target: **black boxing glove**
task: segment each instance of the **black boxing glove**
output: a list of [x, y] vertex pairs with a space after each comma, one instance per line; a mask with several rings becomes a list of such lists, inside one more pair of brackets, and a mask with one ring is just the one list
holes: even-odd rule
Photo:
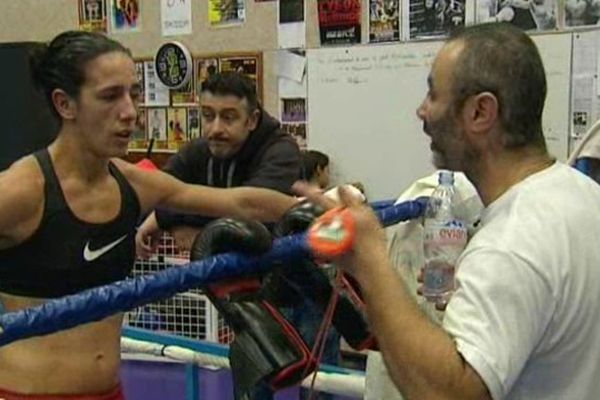
[[[265, 290], [272, 302], [281, 306], [292, 306], [300, 304], [297, 299], [302, 297], [309, 299], [320, 313], [324, 315], [328, 304], [333, 293], [333, 284], [325, 272], [314, 261], [307, 259], [300, 259], [286, 265], [276, 266], [265, 280]], [[370, 330], [366, 316], [365, 306], [359, 292], [352, 284], [348, 276], [342, 275], [338, 301], [332, 317], [332, 324], [350, 346], [357, 350], [361, 350], [375, 347], [375, 339]], [[274, 234], [280, 237], [305, 231], [314, 220], [324, 212], [323, 208], [305, 200], [288, 210], [274, 228]]]
[[[297, 383], [316, 369], [316, 363], [305, 343], [297, 332], [261, 294], [260, 289], [261, 283], [257, 276], [246, 276], [209, 285], [205, 288], [208, 297], [234, 332], [234, 339], [230, 346], [229, 357], [234, 383], [234, 392], [237, 400], [246, 397], [259, 382], [264, 381], [274, 390]], [[231, 219], [219, 219], [208, 224], [194, 241], [191, 251], [191, 260], [196, 260], [219, 253], [237, 251], [254, 255], [258, 255], [269, 250], [272, 242], [271, 234], [262, 224], [252, 221], [242, 221]]]

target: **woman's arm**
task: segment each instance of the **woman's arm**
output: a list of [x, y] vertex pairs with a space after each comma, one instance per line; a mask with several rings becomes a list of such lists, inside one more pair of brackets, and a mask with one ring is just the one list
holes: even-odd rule
[[17, 162], [7, 170], [0, 173], [0, 250], [14, 246], [28, 238], [35, 230], [39, 224], [43, 209], [43, 179], [34, 159], [30, 157]]
[[296, 199], [273, 190], [253, 187], [244, 187], [223, 189], [184, 183], [173, 177], [160, 171], [144, 171], [131, 164], [119, 160], [115, 162], [125, 175], [138, 194], [143, 211], [146, 212], [160, 206], [190, 213], [197, 213], [206, 216], [219, 217], [224, 216], [253, 219], [265, 222], [277, 221], [283, 213], [296, 203]]

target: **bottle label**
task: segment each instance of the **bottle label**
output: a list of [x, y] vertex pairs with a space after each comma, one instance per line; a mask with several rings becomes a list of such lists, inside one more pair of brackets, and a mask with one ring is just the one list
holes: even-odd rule
[[458, 220], [454, 220], [446, 223], [427, 222], [427, 226], [425, 230], [425, 244], [446, 245], [460, 246], [464, 247], [467, 242], [467, 230], [463, 222]]
[[424, 238], [424, 245], [425, 267], [423, 273], [424, 286], [423, 287], [423, 293], [426, 298], [430, 300], [447, 296], [454, 290], [454, 279], [455, 265], [467, 242], [467, 230], [463, 222], [459, 220], [454, 220], [443, 223], [433, 220], [427, 220], [425, 225]]

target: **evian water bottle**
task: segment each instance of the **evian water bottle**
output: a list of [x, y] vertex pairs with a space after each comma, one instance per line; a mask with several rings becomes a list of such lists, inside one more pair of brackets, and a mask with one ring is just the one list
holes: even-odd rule
[[467, 230], [464, 221], [457, 218], [454, 209], [454, 202], [455, 196], [453, 171], [440, 171], [438, 185], [430, 197], [425, 213], [424, 228], [424, 249], [425, 265], [423, 273], [423, 296], [428, 300], [434, 302], [448, 300], [454, 289], [454, 275], [456, 262], [467, 242]]

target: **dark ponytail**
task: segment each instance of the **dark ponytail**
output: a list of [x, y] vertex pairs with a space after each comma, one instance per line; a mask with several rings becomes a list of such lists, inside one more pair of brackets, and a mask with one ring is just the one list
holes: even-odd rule
[[29, 49], [29, 62], [32, 78], [33, 83], [35, 88], [40, 91], [43, 91], [42, 78], [43, 62], [46, 56], [48, 49], [47, 43], [36, 43], [31, 45]]

